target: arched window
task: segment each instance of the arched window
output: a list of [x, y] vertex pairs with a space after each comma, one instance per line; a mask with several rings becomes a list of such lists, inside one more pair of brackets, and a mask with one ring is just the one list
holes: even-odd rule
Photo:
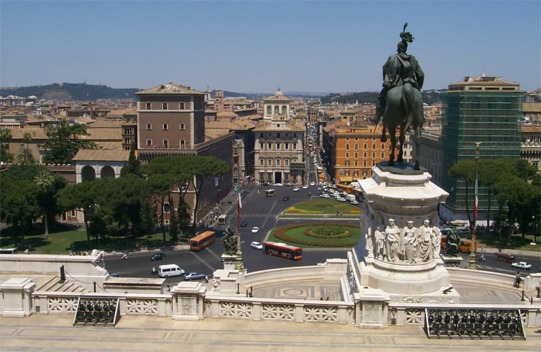
[[87, 165], [83, 167], [81, 172], [82, 182], [88, 181], [92, 181], [96, 179], [95, 171], [93, 167]]
[[109, 178], [107, 177], [114, 178], [115, 176], [115, 174], [113, 168], [109, 166], [106, 166], [101, 169], [101, 178]]

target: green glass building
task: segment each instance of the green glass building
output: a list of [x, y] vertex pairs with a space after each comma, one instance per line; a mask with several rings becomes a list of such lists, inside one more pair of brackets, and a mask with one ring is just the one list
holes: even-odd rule
[[[521, 138], [520, 133], [520, 121], [522, 117], [522, 103], [524, 95], [517, 83], [505, 81], [498, 77], [481, 75], [477, 77], [466, 77], [464, 81], [451, 84], [448, 90], [444, 95], [444, 114], [442, 130], [443, 163], [442, 168], [443, 172], [442, 179], [443, 187], [449, 194], [445, 206], [454, 213], [463, 213], [466, 209], [466, 187], [465, 182], [448, 177], [447, 171], [457, 162], [466, 159], [475, 159], [476, 142], [480, 142], [479, 149], [479, 160], [486, 158], [520, 157]], [[478, 206], [480, 213], [487, 208], [487, 190], [480, 186], [478, 194], [479, 198]], [[474, 186], [470, 185], [468, 193], [468, 208], [471, 212], [473, 206]]]

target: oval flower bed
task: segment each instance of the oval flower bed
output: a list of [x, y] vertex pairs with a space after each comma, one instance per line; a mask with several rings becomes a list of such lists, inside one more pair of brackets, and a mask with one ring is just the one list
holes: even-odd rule
[[360, 229], [358, 224], [340, 224], [318, 223], [304, 223], [302, 224], [293, 224], [276, 228], [269, 237], [269, 241], [277, 241], [303, 247], [330, 247], [334, 248], [343, 247], [353, 247], [358, 243], [360, 236]]

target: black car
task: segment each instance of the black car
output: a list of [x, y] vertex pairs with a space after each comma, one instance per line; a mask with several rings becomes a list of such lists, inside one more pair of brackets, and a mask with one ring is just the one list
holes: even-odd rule
[[284, 196], [283, 199], [283, 201], [288, 201], [289, 200], [289, 196]]
[[161, 252], [160, 252], [157, 253], [152, 255], [151, 257], [151, 261], [153, 261], [164, 260], [165, 258], [165, 253]]
[[246, 227], [247, 226], [247, 222], [246, 221], [242, 221], [240, 224], [240, 227]]

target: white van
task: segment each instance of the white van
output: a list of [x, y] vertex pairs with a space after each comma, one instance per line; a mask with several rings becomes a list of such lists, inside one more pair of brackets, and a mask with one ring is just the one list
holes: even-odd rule
[[166, 265], [160, 265], [158, 271], [158, 273], [159, 277], [166, 278], [168, 277], [181, 276], [185, 274], [185, 271], [175, 264], [168, 264]]
[[356, 200], [356, 198], [354, 194], [347, 194], [346, 197], [345, 197], [347, 201], [352, 202]]

